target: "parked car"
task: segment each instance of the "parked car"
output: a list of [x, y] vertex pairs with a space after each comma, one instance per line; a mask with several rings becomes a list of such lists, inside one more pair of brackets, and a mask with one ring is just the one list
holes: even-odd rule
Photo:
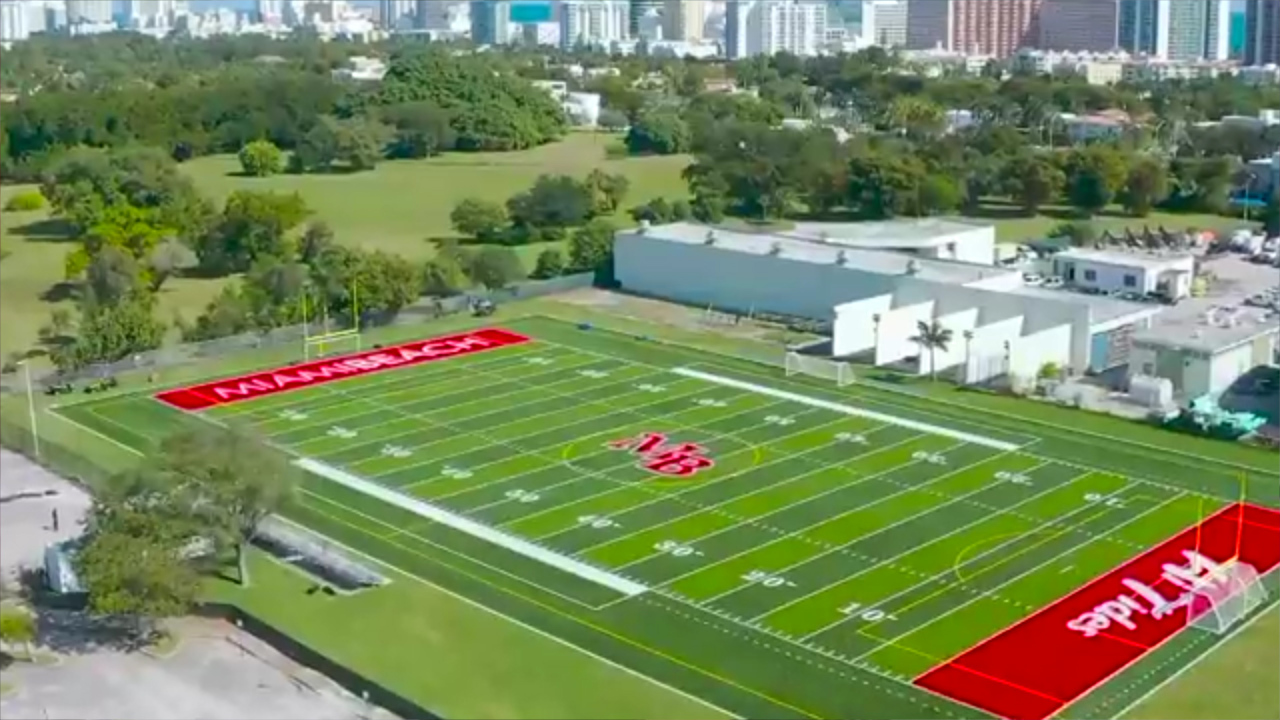
[[1053, 276], [1044, 280], [1043, 285], [1046, 288], [1052, 288], [1054, 289], [1063, 287], [1064, 283], [1063, 277]]
[[1040, 285], [1044, 282], [1044, 278], [1039, 273], [1023, 273], [1023, 280], [1024, 284], [1034, 286]]

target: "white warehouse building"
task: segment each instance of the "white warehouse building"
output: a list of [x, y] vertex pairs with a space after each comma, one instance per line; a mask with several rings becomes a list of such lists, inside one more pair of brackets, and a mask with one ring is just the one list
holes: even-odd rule
[[919, 321], [936, 322], [952, 330], [955, 340], [947, 350], [935, 352], [936, 371], [961, 374], [966, 382], [980, 382], [1000, 376], [1032, 379], [1049, 362], [1074, 372], [1099, 371], [1126, 365], [1133, 335], [1148, 328], [1159, 307], [1104, 297], [1024, 286], [1020, 272], [995, 266], [995, 228], [953, 221], [931, 220], [844, 224], [799, 224], [789, 232], [767, 233], [735, 232], [686, 222], [620, 231], [615, 240], [615, 275], [623, 290], [727, 311], [771, 313], [832, 323], [832, 356], [864, 358], [878, 365], [904, 366], [924, 375], [930, 372], [929, 355], [912, 342]]

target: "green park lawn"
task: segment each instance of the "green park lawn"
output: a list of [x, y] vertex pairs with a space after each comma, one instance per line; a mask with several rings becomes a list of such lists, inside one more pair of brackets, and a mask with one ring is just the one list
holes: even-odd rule
[[[459, 200], [472, 196], [501, 201], [528, 188], [540, 174], [585, 175], [594, 168], [625, 175], [632, 183], [625, 206], [630, 207], [660, 196], [677, 197], [687, 193], [680, 175], [689, 158], [667, 157], [608, 159], [605, 154], [612, 136], [578, 132], [557, 143], [522, 152], [457, 154], [421, 161], [385, 162], [372, 172], [350, 175], [281, 175], [264, 179], [239, 176], [239, 162], [231, 155], [201, 158], [182, 165], [201, 191], [220, 205], [235, 190], [298, 192], [319, 218], [331, 225], [339, 242], [390, 252], [425, 262], [435, 250], [429, 239], [454, 236], [448, 215]], [[71, 247], [62, 228], [43, 211], [4, 214], [0, 221], [0, 250], [7, 254], [0, 262], [0, 356], [29, 349], [62, 296], [58, 291], [65, 256]], [[168, 321], [177, 312], [191, 320], [220, 291], [225, 279], [175, 279], [162, 288], [160, 316]], [[517, 248], [529, 268], [546, 244]], [[32, 189], [21, 186], [0, 187], [0, 205], [14, 194]]]

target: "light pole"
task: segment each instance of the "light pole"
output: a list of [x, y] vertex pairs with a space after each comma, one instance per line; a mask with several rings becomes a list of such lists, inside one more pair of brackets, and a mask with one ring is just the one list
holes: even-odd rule
[[33, 440], [33, 448], [36, 458], [40, 459], [40, 451], [37, 418], [34, 396], [34, 390], [29, 361], [24, 360], [17, 363], [23, 367], [25, 380], [29, 414], [29, 418]]

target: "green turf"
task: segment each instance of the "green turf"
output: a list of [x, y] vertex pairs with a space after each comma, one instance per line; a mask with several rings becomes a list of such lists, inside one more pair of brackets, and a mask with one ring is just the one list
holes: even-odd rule
[[[529, 344], [299, 390], [206, 411], [211, 419], [249, 423], [278, 445], [296, 454], [334, 465], [653, 588], [636, 597], [424, 519], [408, 511], [318, 477], [310, 478], [292, 518], [380, 559], [743, 716], [973, 717], [974, 711], [911, 687], [908, 679], [1043, 606], [1238, 496], [1241, 467], [1257, 475], [1249, 499], [1276, 507], [1280, 490], [1264, 454], [1225, 453], [1236, 465], [1135, 435], [1114, 434], [1105, 442], [1074, 429], [863, 385], [837, 390], [814, 379], [786, 379], [776, 370], [532, 317], [503, 324], [536, 339]], [[123, 445], [144, 448], [179, 422], [194, 422], [145, 397], [124, 396], [61, 408], [59, 414]], [[1066, 711], [1069, 718], [1115, 713], [1176, 670], [1165, 654], [1188, 660], [1208, 646], [1202, 631], [1188, 631]], [[670, 368], [690, 365], [712, 372], [1021, 446], [1013, 452], [673, 374]], [[305, 629], [319, 650], [334, 653], [397, 690], [421, 698], [413, 680], [351, 649], [361, 643], [392, 646], [413, 633], [408, 619], [388, 620], [377, 636], [318, 621]], [[688, 482], [656, 481], [631, 454], [606, 443], [659, 430], [676, 442], [698, 442], [717, 463]], [[618, 713], [647, 716], [654, 710], [637, 706]], [[373, 598], [393, 592], [389, 587], [359, 594]]]

